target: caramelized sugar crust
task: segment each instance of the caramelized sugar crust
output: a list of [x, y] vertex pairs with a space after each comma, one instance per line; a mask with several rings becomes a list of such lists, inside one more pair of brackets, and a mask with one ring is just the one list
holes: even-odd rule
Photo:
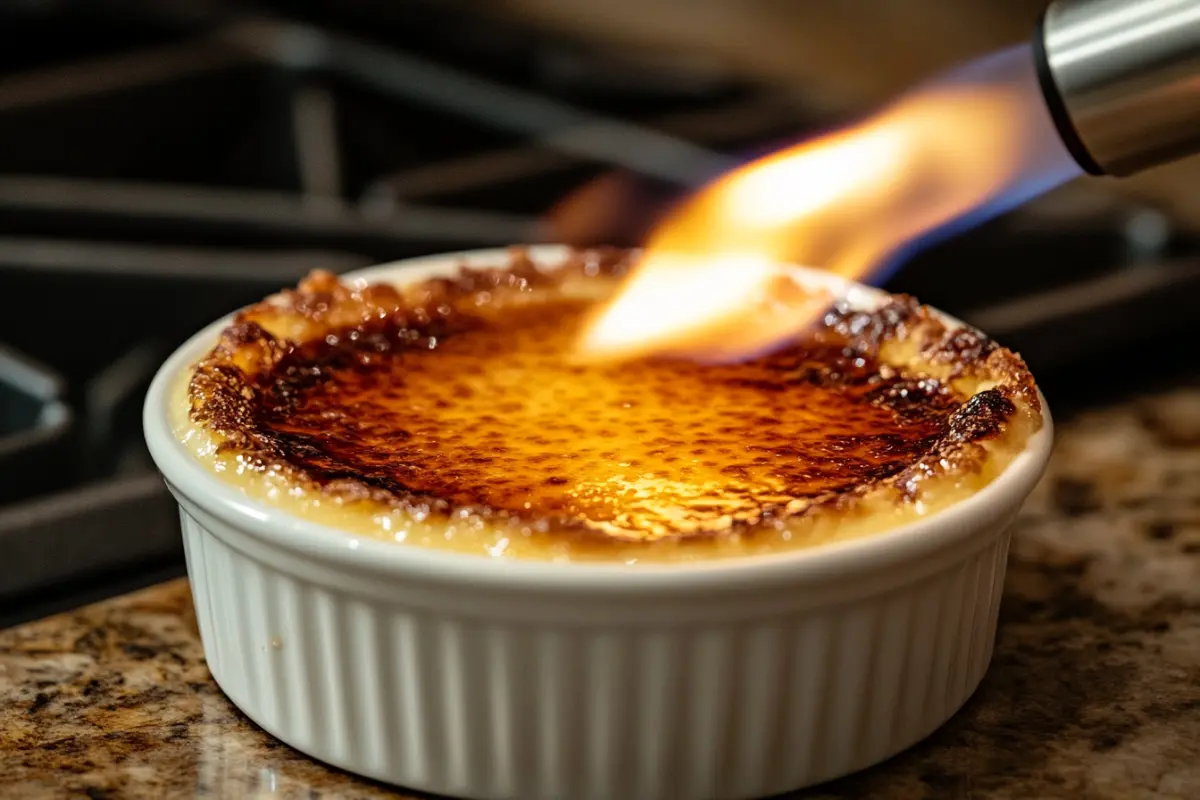
[[516, 251], [507, 269], [468, 271], [401, 291], [384, 284], [354, 287], [323, 273], [240, 314], [192, 375], [189, 387], [191, 420], [220, 436], [222, 449], [235, 452], [253, 469], [285, 470], [291, 479], [339, 500], [400, 508], [416, 515], [498, 521], [536, 533], [635, 543], [771, 531], [816, 511], [848, 510], [868, 496], [906, 505], [920, 499], [929, 481], [980, 472], [988, 458], [987, 443], [1034, 430], [1041, 422], [1038, 395], [1021, 359], [973, 330], [950, 330], [912, 299], [899, 297], [873, 312], [833, 306], [817, 329], [777, 353], [746, 363], [713, 367], [662, 359], [603, 366], [577, 364], [568, 356], [577, 331], [596, 298], [605, 296], [629, 264], [623, 251], [580, 251], [555, 270], [542, 272]]

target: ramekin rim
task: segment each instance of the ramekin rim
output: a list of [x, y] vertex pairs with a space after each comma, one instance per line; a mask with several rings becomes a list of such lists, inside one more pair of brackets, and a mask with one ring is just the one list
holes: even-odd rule
[[[986, 529], [991, 521], [1018, 508], [1043, 474], [1053, 442], [1053, 421], [1042, 397], [1043, 425], [999, 475], [970, 496], [930, 515], [877, 533], [774, 553], [683, 562], [567, 562], [493, 557], [383, 541], [301, 518], [285, 510], [249, 497], [208, 470], [172, 434], [169, 405], [172, 382], [232, 318], [234, 312], [199, 330], [168, 357], [154, 376], [143, 407], [143, 426], [150, 455], [169, 486], [215, 517], [273, 545], [343, 566], [379, 573], [491, 585], [585, 590], [716, 586], [731, 583], [744, 584], [821, 582], [836, 577], [885, 568], [947, 548]], [[374, 279], [400, 269], [410, 281], [431, 276], [463, 262], [487, 263], [506, 256], [511, 248], [487, 248], [391, 261], [345, 274], [344, 279]], [[887, 292], [799, 266], [806, 278], [879, 297]], [[526, 248], [535, 260], [552, 260], [571, 250], [563, 245], [537, 245]], [[965, 324], [937, 310], [950, 324]]]

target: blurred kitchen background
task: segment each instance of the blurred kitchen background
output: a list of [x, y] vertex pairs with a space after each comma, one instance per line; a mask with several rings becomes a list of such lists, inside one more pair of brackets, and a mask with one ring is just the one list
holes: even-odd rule
[[[634, 244], [659, 207], [735, 163], [864, 111], [920, 78], [957, 60], [1027, 38], [1042, 4], [1028, 0], [882, 0], [824, 3], [706, 0], [498, 0], [334, 0], [235, 2], [100, 0], [7, 0], [0, 10], [0, 626], [183, 573], [175, 509], [144, 451], [140, 424], [141, 396], [165, 354], [197, 328], [320, 267], [340, 271], [405, 256], [574, 235]], [[1131, 182], [1083, 180], [995, 221], [915, 254], [887, 283], [978, 325], [1026, 356], [1059, 417], [1090, 403], [1199, 375], [1195, 323], [1200, 305], [1200, 168], [1185, 163]], [[592, 225], [597, 208], [624, 211], [605, 228]]]

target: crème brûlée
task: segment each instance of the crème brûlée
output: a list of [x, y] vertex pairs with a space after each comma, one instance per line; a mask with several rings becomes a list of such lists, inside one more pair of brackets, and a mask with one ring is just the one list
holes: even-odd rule
[[1038, 391], [1022, 360], [975, 330], [950, 325], [911, 298], [893, 295], [871, 309], [835, 302], [813, 327], [780, 349], [743, 363], [709, 364], [664, 357], [592, 364], [573, 357], [572, 349], [589, 314], [612, 293], [637, 254], [618, 250], [574, 251], [549, 268], [515, 250], [504, 268], [468, 269], [410, 285], [342, 280], [322, 272], [237, 314], [208, 354], [178, 379], [172, 409], [175, 435], [208, 468], [252, 497], [305, 519], [357, 535], [484, 556], [555, 560], [658, 562], [773, 553], [886, 531], [961, 501], [999, 475], [1043, 423]]

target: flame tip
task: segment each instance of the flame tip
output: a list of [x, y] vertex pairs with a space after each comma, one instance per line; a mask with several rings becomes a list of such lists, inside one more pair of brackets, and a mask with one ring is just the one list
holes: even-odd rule
[[969, 64], [902, 97], [864, 122], [776, 152], [723, 176], [677, 209], [654, 233], [625, 284], [579, 340], [581, 351], [595, 353], [683, 351], [701, 357], [715, 353], [752, 354], [806, 326], [824, 309], [777, 278], [788, 263], [812, 264], [853, 280], [870, 276], [906, 245], [955, 222], [975, 222], [1079, 174], [1059, 140], [1044, 108], [1028, 48], [1013, 48]]

